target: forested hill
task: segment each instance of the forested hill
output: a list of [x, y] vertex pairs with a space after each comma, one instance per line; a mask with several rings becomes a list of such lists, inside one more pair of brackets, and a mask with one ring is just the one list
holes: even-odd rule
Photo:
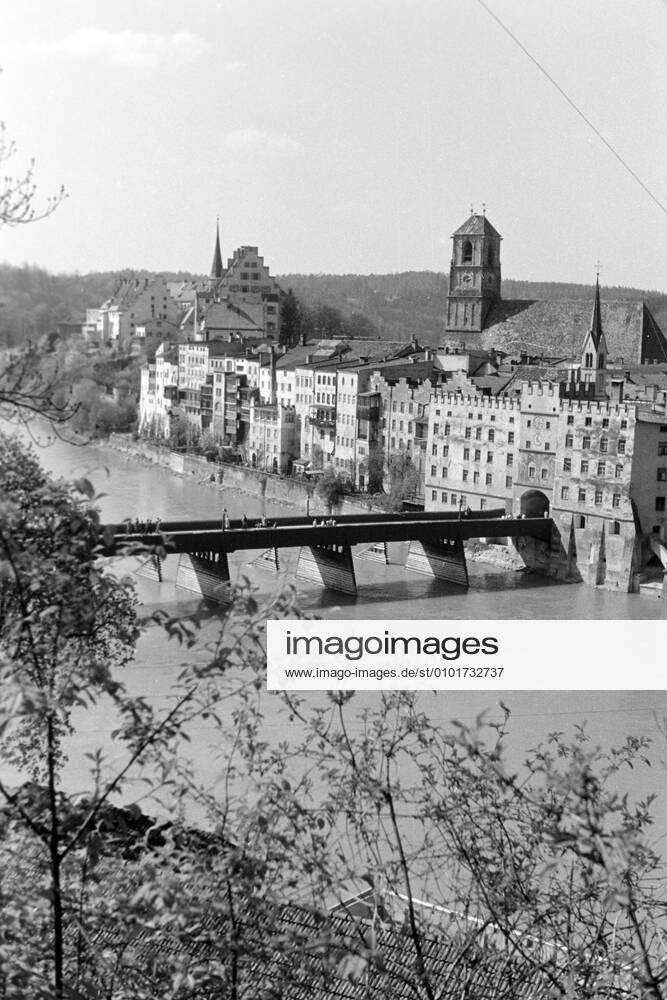
[[[284, 290], [292, 288], [296, 296], [314, 312], [318, 306], [334, 307], [345, 317], [362, 316], [371, 322], [380, 335], [389, 340], [408, 339], [413, 336], [425, 343], [437, 344], [442, 334], [449, 279], [445, 275], [432, 272], [406, 272], [394, 274], [372, 275], [315, 275], [291, 274], [278, 276]], [[0, 346], [10, 345], [52, 331], [58, 322], [83, 320], [86, 308], [96, 307], [109, 297], [120, 278], [150, 276], [148, 271], [133, 272], [127, 271], [55, 275], [34, 266], [15, 267], [0, 263]], [[503, 280], [502, 297], [528, 299], [593, 298], [592, 285], [527, 282]], [[601, 290], [604, 299], [645, 299], [663, 331], [667, 332], [667, 295], [633, 288], [614, 287]], [[186, 272], [165, 274], [168, 280], [185, 280], [196, 276]]]
[[[292, 288], [296, 296], [310, 307], [322, 302], [334, 307], [345, 315], [361, 313], [371, 321], [383, 337], [389, 340], [409, 339], [413, 334], [424, 343], [436, 343], [442, 334], [448, 288], [448, 276], [433, 272], [405, 272], [396, 274], [366, 275], [289, 274], [278, 276], [283, 289]], [[551, 282], [529, 282], [502, 279], [502, 296], [506, 299], [566, 299], [589, 298], [592, 304], [594, 286]], [[667, 333], [667, 294], [626, 287], [602, 287], [602, 298], [645, 300], [663, 331]]]

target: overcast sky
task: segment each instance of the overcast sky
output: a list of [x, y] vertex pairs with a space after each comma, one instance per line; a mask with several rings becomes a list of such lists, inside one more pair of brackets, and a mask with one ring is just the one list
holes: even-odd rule
[[[503, 235], [502, 264], [505, 278], [590, 282], [601, 259], [601, 282], [666, 290], [667, 216], [476, 0], [113, 0], [4, 0], [0, 38], [0, 115], [19, 148], [11, 163], [15, 174], [34, 156], [40, 197], [66, 185], [68, 199], [49, 220], [0, 233], [0, 261], [35, 263], [55, 271], [133, 268], [209, 271], [217, 213], [221, 221], [223, 257], [240, 244], [257, 244], [273, 272], [376, 272], [449, 269], [450, 233], [484, 202], [491, 221]], [[663, 205], [667, 204], [667, 149], [666, 0], [484, 0], [565, 90]]]

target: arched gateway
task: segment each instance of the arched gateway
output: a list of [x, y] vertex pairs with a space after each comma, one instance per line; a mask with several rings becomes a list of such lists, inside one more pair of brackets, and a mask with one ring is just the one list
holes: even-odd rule
[[545, 517], [549, 516], [550, 505], [548, 497], [542, 491], [533, 489], [526, 492], [522, 496], [520, 502], [520, 514], [529, 517]]

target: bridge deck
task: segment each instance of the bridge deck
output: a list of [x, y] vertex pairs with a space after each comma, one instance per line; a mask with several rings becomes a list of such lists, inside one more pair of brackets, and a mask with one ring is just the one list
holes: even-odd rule
[[530, 536], [546, 540], [550, 538], [553, 521], [547, 518], [504, 518], [496, 511], [477, 511], [468, 516], [459, 517], [457, 513], [419, 513], [351, 515], [336, 516], [334, 525], [314, 524], [312, 519], [303, 517], [272, 519], [269, 526], [261, 527], [256, 524], [244, 528], [239, 520], [231, 520], [228, 530], [221, 530], [221, 521], [176, 521], [162, 523], [159, 534], [152, 532], [128, 532], [126, 525], [111, 526], [115, 533], [114, 541], [105, 547], [105, 555], [112, 555], [125, 545], [136, 543], [155, 545], [165, 538], [168, 551], [180, 553], [216, 552], [227, 553], [239, 550], [293, 547], [369, 544], [388, 541], [462, 540], [484, 537], [492, 538]]

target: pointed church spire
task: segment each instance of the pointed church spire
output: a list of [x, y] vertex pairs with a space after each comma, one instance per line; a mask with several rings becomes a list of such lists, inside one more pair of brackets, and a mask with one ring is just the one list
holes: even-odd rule
[[599, 281], [599, 271], [596, 277], [596, 285], [594, 302], [590, 328], [594, 345], [597, 351], [600, 340], [603, 334], [602, 326]]
[[216, 240], [213, 260], [210, 277], [213, 279], [217, 279], [223, 277], [223, 268], [220, 244], [219, 223], [219, 216], [216, 221]]

